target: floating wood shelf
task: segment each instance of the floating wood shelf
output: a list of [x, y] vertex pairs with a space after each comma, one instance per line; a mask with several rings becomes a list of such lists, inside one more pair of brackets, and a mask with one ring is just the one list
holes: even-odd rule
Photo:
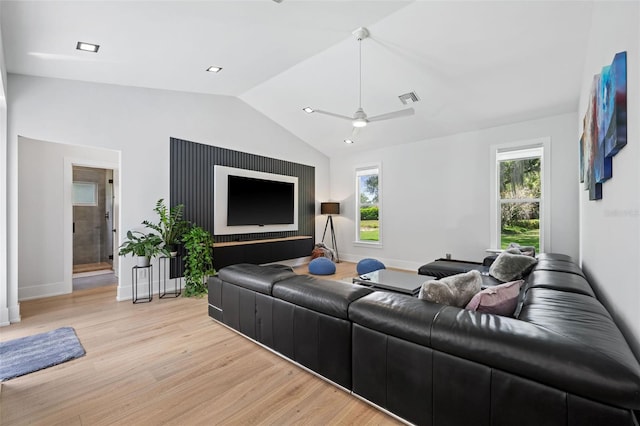
[[312, 251], [314, 238], [311, 236], [294, 236], [292, 237], [273, 238], [267, 239], [238, 241], [214, 243], [214, 266], [216, 270], [232, 264], [245, 263], [262, 264], [310, 256]]
[[234, 246], [240, 245], [257, 244], [277, 242], [284, 241], [289, 241], [309, 239], [314, 238], [311, 236], [295, 236], [291, 237], [287, 237], [266, 239], [250, 240], [241, 241], [221, 242], [212, 244], [214, 248]]

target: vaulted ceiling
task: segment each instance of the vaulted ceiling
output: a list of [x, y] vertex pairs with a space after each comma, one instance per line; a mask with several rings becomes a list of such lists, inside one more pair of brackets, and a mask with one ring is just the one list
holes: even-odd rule
[[[284, 0], [280, 3], [269, 0], [193, 1], [52, 1], [2, 1], [0, 9], [6, 66], [9, 73], [241, 97], [247, 103], [328, 156], [365, 149], [411, 142], [576, 110], [591, 18], [592, 1], [340, 1]], [[411, 106], [417, 111], [413, 116], [369, 124], [356, 135], [353, 146], [342, 141], [351, 135], [351, 122], [333, 117], [302, 112], [308, 106], [351, 117], [359, 105], [358, 43], [351, 32], [361, 26], [369, 28], [370, 37], [362, 41], [362, 104], [369, 117], [405, 108], [397, 96], [414, 91], [421, 100]], [[78, 40], [101, 45], [97, 54], [75, 50]], [[219, 74], [204, 71], [211, 65], [224, 68]]]

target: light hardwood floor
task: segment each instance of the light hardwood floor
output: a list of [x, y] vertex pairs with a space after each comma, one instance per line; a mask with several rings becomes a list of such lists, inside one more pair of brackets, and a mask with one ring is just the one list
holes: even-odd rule
[[[322, 425], [329, 424], [399, 424], [396, 420], [330, 384], [301, 369], [210, 319], [207, 314], [206, 298], [154, 299], [151, 303], [133, 305], [130, 301], [115, 302], [116, 286], [77, 291], [72, 294], [20, 303], [23, 322], [0, 328], [0, 342], [66, 326], [73, 326], [87, 353], [84, 357], [2, 383], [0, 390], [0, 425], [40, 424], [45, 425], [112, 425], [267, 424], [271, 425], [300, 424]], [[355, 275], [355, 264], [339, 263], [337, 273], [329, 278], [341, 280]], [[306, 266], [296, 270], [306, 274]]]
[[104, 262], [99, 263], [81, 264], [73, 265], [73, 273], [82, 273], [87, 272], [104, 270], [108, 270], [112, 269], [112, 265], [108, 263]]

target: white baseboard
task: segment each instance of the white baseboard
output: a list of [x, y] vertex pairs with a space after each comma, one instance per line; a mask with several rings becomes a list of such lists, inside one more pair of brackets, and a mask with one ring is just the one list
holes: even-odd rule
[[10, 325], [9, 314], [9, 309], [6, 307], [0, 307], [0, 327], [6, 326]]
[[56, 296], [70, 293], [67, 289], [69, 287], [63, 282], [57, 282], [25, 287], [18, 287], [18, 300], [21, 301]]
[[10, 305], [8, 308], [9, 312], [9, 322], [12, 323], [16, 323], [21, 321], [20, 311], [20, 307], [19, 303], [11, 307]]
[[[119, 285], [117, 288], [117, 295], [116, 300], [119, 301], [133, 300], [133, 289], [131, 283], [126, 285]], [[140, 278], [138, 282], [138, 287], [137, 296], [139, 299], [148, 297], [148, 282], [146, 278], [144, 279]], [[172, 278], [167, 281], [166, 286], [166, 291], [171, 292], [175, 289], [174, 284], [179, 288], [179, 284], [174, 281], [180, 278]], [[159, 295], [159, 286], [162, 283], [158, 280], [153, 280], [151, 285], [152, 295]], [[184, 291], [184, 278], [182, 278], [182, 291]]]
[[423, 262], [418, 263], [414, 262], [388, 258], [373, 256], [352, 255], [347, 253], [340, 256], [340, 261], [346, 261], [356, 263], [365, 258], [374, 258], [380, 261], [388, 268], [394, 268], [417, 272], [418, 268], [432, 260], [426, 260]]

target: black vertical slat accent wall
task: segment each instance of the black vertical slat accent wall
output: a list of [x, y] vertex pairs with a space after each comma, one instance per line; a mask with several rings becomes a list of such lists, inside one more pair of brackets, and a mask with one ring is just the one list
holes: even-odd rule
[[[210, 232], [214, 237], [216, 242], [227, 242], [239, 240], [252, 240], [298, 236], [312, 236], [315, 242], [315, 168], [310, 166], [194, 142], [174, 138], [170, 138], [170, 205], [184, 204], [184, 218]], [[275, 232], [244, 234], [214, 235], [214, 169], [214, 165], [218, 165], [298, 177], [298, 231]]]

